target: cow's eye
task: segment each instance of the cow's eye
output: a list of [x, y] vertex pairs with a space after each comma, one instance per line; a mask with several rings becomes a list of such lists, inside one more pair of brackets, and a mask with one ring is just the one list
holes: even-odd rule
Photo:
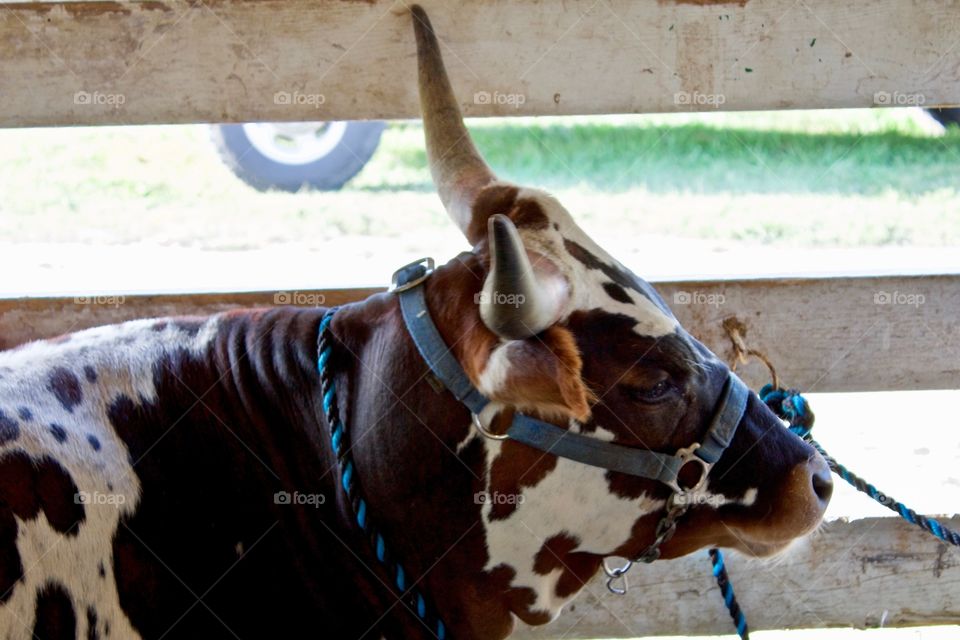
[[671, 395], [675, 388], [669, 379], [664, 379], [648, 387], [636, 387], [632, 386], [625, 389], [627, 394], [632, 400], [649, 403], [655, 403], [660, 401]]

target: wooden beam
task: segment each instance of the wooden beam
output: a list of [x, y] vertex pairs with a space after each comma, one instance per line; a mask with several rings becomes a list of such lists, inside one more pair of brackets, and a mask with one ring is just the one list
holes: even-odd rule
[[[723, 323], [739, 324], [748, 346], [763, 351], [776, 367], [784, 384], [810, 392], [841, 392], [928, 389], [960, 389], [960, 275], [910, 276], [753, 280], [671, 283], [658, 286], [683, 326], [730, 363], [735, 354]], [[755, 388], [771, 379], [765, 367], [754, 358], [743, 370], [744, 378]]]
[[[749, 345], [765, 352], [776, 366], [784, 383], [807, 391], [859, 391], [960, 388], [960, 275], [867, 277], [668, 282], [656, 285], [683, 325], [728, 362], [733, 360], [733, 347], [723, 325], [732, 321], [738, 324]], [[241, 293], [140, 295], [100, 297], [0, 299], [0, 349], [93, 326], [143, 317], [212, 313], [232, 308], [264, 306], [280, 303], [337, 305], [366, 298], [381, 289], [338, 289], [319, 291]], [[755, 388], [768, 381], [770, 376], [761, 364], [753, 362], [741, 370], [744, 379]]]
[[[756, 0], [704, 1], [678, 0], [545, 0], [541, 2], [457, 2], [422, 0], [441, 37], [454, 86], [467, 116], [569, 114], [927, 105], [960, 103], [960, 47], [954, 47], [960, 28], [960, 4], [927, 0], [913, 2]], [[0, 126], [406, 118], [419, 116], [415, 84], [414, 41], [402, 1], [278, 0], [213, 1], [147, 0], [135, 2], [11, 2], [0, 6]]]
[[264, 307], [276, 304], [301, 304], [334, 306], [362, 300], [383, 290], [374, 288], [361, 289], [339, 289], [319, 291], [287, 291], [220, 293], [127, 295], [122, 294], [45, 298], [0, 299], [0, 351], [29, 341], [53, 337], [87, 328], [142, 318], [189, 315], [207, 315], [238, 308]]
[[[783, 557], [772, 561], [745, 558], [732, 552], [726, 553], [728, 569], [751, 630], [841, 627], [874, 628], [960, 623], [960, 553], [898, 518], [871, 518], [852, 522], [834, 521], [825, 524], [819, 533], [795, 544]], [[598, 577], [553, 624], [537, 629], [524, 628], [517, 633], [517, 638], [632, 638], [651, 635], [700, 635], [733, 634], [732, 625], [713, 577], [706, 551], [680, 559], [635, 567], [630, 574], [632, 588], [625, 597], [609, 595]], [[952, 518], [949, 526], [960, 527], [960, 517]]]

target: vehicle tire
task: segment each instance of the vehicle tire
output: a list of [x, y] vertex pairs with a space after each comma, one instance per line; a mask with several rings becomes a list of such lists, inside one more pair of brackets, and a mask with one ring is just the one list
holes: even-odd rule
[[960, 108], [931, 108], [926, 111], [942, 125], [946, 127], [952, 124], [960, 126]]
[[222, 124], [213, 126], [211, 134], [222, 160], [238, 177], [251, 186], [262, 191], [274, 189], [295, 192], [303, 188], [322, 190], [337, 190], [358, 173], [371, 158], [378, 145], [386, 123], [378, 121], [332, 121], [322, 122]]

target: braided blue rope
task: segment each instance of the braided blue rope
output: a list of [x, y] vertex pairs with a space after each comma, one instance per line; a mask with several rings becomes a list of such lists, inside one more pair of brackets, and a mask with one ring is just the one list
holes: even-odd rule
[[363, 497], [355, 473], [355, 467], [350, 450], [345, 447], [346, 425], [341, 421], [336, 390], [328, 365], [332, 354], [334, 341], [330, 326], [337, 308], [327, 310], [319, 325], [317, 366], [320, 379], [323, 409], [330, 431], [330, 443], [338, 459], [341, 485], [353, 510], [357, 525], [366, 535], [378, 561], [392, 578], [400, 598], [405, 600], [409, 607], [432, 632], [438, 640], [448, 640], [446, 628], [435, 608], [420, 589], [408, 583], [407, 573], [402, 565], [391, 552], [381, 532], [369, 517], [367, 503]]
[[745, 616], [735, 596], [732, 584], [727, 573], [722, 552], [716, 548], [711, 548], [709, 554], [712, 564], [712, 571], [736, 629], [737, 633], [742, 640], [749, 640], [749, 631]]
[[790, 430], [811, 444], [823, 456], [831, 470], [852, 486], [882, 505], [892, 510], [905, 520], [919, 527], [942, 541], [960, 547], [960, 533], [955, 532], [936, 520], [917, 513], [901, 502], [888, 495], [881, 492], [873, 485], [855, 474], [839, 463], [823, 449], [821, 445], [812, 438], [811, 433], [814, 417], [805, 398], [796, 390], [777, 389], [769, 384], [762, 388], [759, 395], [762, 401], [781, 418], [788, 421]]
[[[815, 417], [806, 400], [798, 391], [779, 389], [768, 383], [759, 392], [760, 399], [780, 418], [787, 421], [789, 430], [805, 440], [823, 456], [831, 470], [859, 491], [863, 492], [880, 504], [887, 507], [904, 519], [943, 541], [960, 547], [960, 535], [936, 520], [919, 514], [902, 503], [883, 493], [839, 463], [823, 449], [821, 445], [811, 437]], [[722, 554], [718, 549], [711, 549], [709, 553], [713, 566], [713, 572], [738, 634], [742, 639], [747, 640], [748, 630], [745, 617], [734, 595], [732, 584], [727, 574]]]

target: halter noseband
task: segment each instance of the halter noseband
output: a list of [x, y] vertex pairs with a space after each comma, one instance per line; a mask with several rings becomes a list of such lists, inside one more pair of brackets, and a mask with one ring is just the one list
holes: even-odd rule
[[[689, 507], [687, 496], [703, 486], [711, 469], [729, 445], [745, 412], [750, 391], [734, 372], [730, 372], [703, 440], [681, 449], [672, 455], [621, 445], [576, 433], [517, 412], [505, 434], [495, 435], [484, 429], [479, 416], [490, 401], [474, 386], [446, 344], [429, 314], [423, 284], [434, 270], [433, 259], [427, 258], [404, 266], [394, 274], [390, 291], [398, 295], [402, 313], [408, 331], [422, 357], [432, 372], [455, 397], [470, 410], [475, 427], [485, 437], [502, 440], [509, 439], [559, 457], [625, 474], [659, 481], [674, 491], [667, 503], [667, 512], [657, 527], [656, 540], [637, 559], [650, 562], [659, 557], [659, 546], [673, 535], [677, 520]], [[625, 575], [631, 563], [615, 569], [604, 568], [609, 577], [608, 588], [617, 593], [626, 592]], [[700, 466], [700, 476], [692, 486], [684, 487], [679, 484], [680, 471], [691, 462]], [[617, 579], [624, 579], [624, 589], [615, 588], [612, 583]]]

